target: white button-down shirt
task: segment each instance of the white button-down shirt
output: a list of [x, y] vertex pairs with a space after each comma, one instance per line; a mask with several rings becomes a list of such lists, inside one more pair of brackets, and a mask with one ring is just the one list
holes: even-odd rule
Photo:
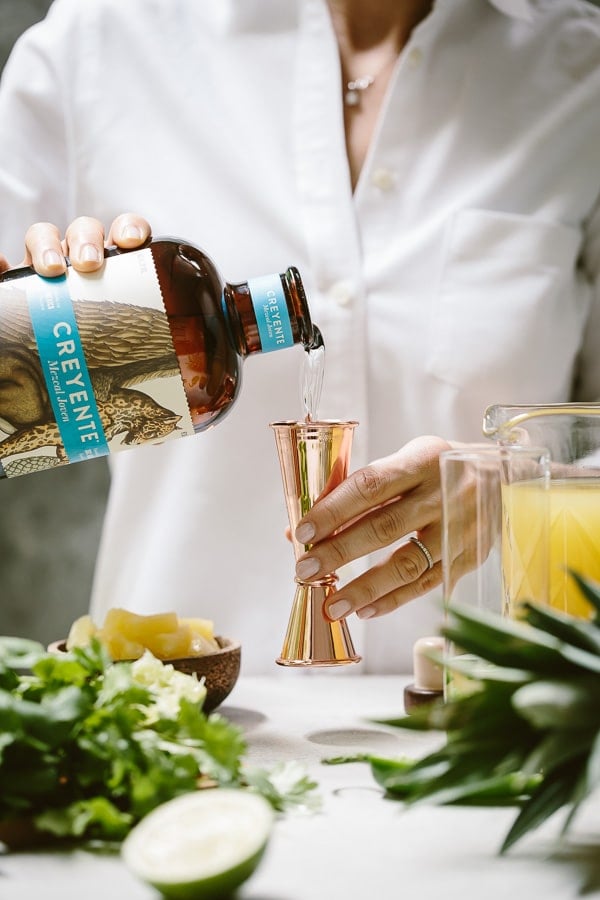
[[[325, 0], [222, 0], [214, 5], [186, 0], [57, 0], [47, 19], [21, 39], [5, 71], [0, 98], [0, 249], [16, 261], [21, 258], [23, 233], [32, 221], [47, 219], [63, 227], [78, 214], [95, 215], [108, 224], [119, 211], [136, 210], [151, 220], [155, 234], [178, 234], [203, 246], [231, 282], [298, 265], [328, 351], [321, 416], [358, 419], [352, 467], [387, 454], [420, 433], [438, 433], [450, 439], [479, 440], [483, 410], [489, 403], [546, 402], [600, 397], [600, 319], [595, 288], [600, 267], [600, 15], [596, 8], [575, 0], [441, 0], [415, 30], [398, 60], [356, 191], [352, 193], [346, 154], [338, 51]], [[294, 587], [293, 553], [284, 536], [286, 513], [270, 421], [302, 416], [299, 392], [302, 350], [296, 349], [246, 361], [241, 396], [229, 417], [212, 432], [166, 445], [118, 455], [95, 583], [92, 612], [99, 621], [110, 604], [145, 612], [172, 610], [214, 618], [218, 631], [243, 640], [245, 671], [272, 671], [286, 626]], [[348, 623], [368, 671], [407, 670], [413, 641], [438, 627], [437, 600], [420, 600], [381, 620]]]

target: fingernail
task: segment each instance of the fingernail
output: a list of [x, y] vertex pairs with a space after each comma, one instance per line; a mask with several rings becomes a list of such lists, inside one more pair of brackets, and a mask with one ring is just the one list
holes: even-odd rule
[[64, 263], [64, 258], [55, 250], [46, 250], [43, 254], [43, 262], [45, 266], [49, 267], [53, 267], [58, 266], [63, 267]]
[[341, 618], [351, 612], [352, 606], [347, 600], [339, 599], [327, 608], [327, 614], [330, 618], [335, 619]]
[[121, 238], [129, 240], [139, 240], [143, 237], [141, 229], [137, 226], [130, 224], [124, 226], [121, 231]]
[[313, 557], [309, 557], [298, 562], [296, 566], [296, 575], [302, 579], [308, 578], [316, 574], [320, 568], [319, 561]]
[[79, 260], [83, 262], [100, 262], [102, 258], [96, 246], [88, 243], [81, 246], [79, 256]]
[[376, 610], [374, 606], [367, 606], [359, 610], [358, 610], [356, 614], [358, 618], [363, 619], [368, 619], [372, 617], [376, 614]]
[[298, 526], [295, 532], [295, 537], [298, 542], [303, 543], [308, 543], [315, 535], [315, 530], [314, 526], [310, 523], [305, 523], [299, 526]]

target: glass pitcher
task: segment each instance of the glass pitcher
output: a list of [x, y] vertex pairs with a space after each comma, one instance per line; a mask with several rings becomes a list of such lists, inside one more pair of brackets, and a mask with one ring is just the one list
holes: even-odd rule
[[[590, 617], [592, 609], [569, 574], [569, 570], [600, 583], [600, 404], [564, 404], [491, 406], [484, 413], [483, 431], [485, 435], [500, 443], [527, 446], [544, 446], [549, 450], [551, 459], [549, 510], [550, 571], [549, 603], [554, 607], [575, 616]], [[517, 533], [521, 521], [523, 534], [514, 533], [517, 541], [527, 541], [525, 522], [529, 519], [527, 489], [522, 489], [513, 498], [514, 527]]]

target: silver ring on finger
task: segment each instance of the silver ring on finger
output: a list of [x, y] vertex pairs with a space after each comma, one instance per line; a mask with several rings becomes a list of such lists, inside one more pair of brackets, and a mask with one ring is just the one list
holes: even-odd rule
[[431, 570], [434, 566], [434, 561], [432, 555], [429, 550], [424, 543], [415, 536], [411, 536], [410, 541], [414, 543], [419, 549], [421, 551], [427, 562], [427, 571]]

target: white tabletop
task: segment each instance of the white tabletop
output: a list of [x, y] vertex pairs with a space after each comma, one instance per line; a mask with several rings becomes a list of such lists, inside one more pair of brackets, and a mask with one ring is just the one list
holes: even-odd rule
[[[324, 806], [317, 815], [287, 814], [278, 821], [262, 864], [240, 892], [240, 900], [482, 900], [521, 900], [525, 898], [552, 900], [576, 899], [591, 882], [586, 898], [600, 898], [600, 849], [590, 850], [591, 836], [600, 841], [600, 804], [588, 802], [572, 831], [569, 847], [558, 853], [552, 851], [561, 820], [551, 820], [501, 858], [496, 853], [515, 815], [515, 810], [424, 806], [407, 809], [397, 802], [384, 799], [365, 764], [323, 766], [322, 758], [367, 750], [382, 755], [420, 756], [437, 745], [440, 737], [385, 728], [369, 719], [402, 714], [405, 678], [389, 676], [345, 676], [337, 672], [319, 673], [279, 670], [272, 678], [242, 678], [220, 712], [244, 728], [249, 745], [248, 762], [268, 766], [280, 760], [300, 760], [319, 783]], [[134, 880], [116, 857], [76, 851], [0, 855], [0, 900], [157, 900], [157, 893]]]

